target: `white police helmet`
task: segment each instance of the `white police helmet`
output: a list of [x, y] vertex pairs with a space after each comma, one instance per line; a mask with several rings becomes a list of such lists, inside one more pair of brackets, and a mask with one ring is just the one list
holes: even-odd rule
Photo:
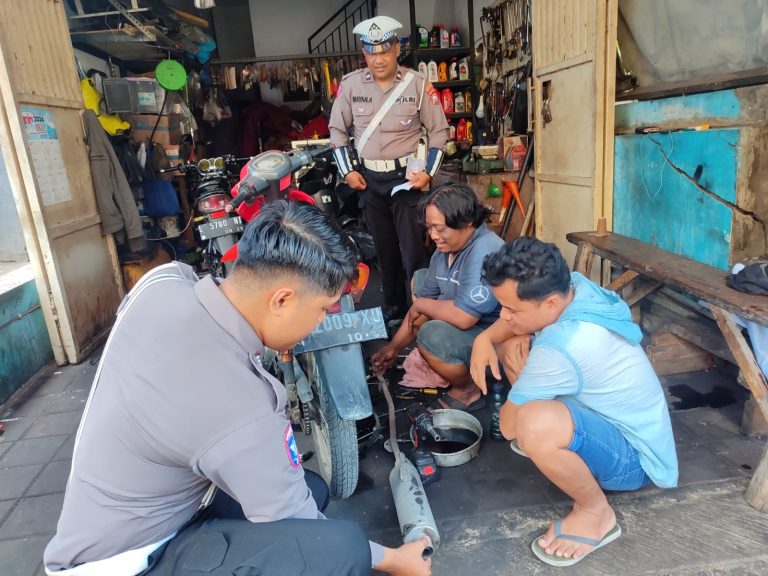
[[394, 46], [398, 41], [395, 31], [403, 27], [400, 22], [390, 17], [384, 16], [377, 16], [358, 23], [353, 30], [353, 34], [359, 34], [363, 49], [367, 52], [373, 54], [385, 52]]

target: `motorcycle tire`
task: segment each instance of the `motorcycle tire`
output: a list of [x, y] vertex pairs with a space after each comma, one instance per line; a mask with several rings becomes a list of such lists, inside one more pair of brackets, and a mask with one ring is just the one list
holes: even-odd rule
[[321, 393], [313, 382], [314, 401], [316, 417], [311, 420], [310, 426], [317, 459], [321, 475], [329, 486], [331, 496], [335, 498], [344, 499], [352, 495], [357, 485], [359, 470], [359, 461], [356, 422], [349, 420], [345, 420], [340, 417], [336, 408], [328, 395]]

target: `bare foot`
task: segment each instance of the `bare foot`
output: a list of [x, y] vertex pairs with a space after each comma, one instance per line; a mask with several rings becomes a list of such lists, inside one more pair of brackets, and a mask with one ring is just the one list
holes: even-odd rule
[[[593, 539], [600, 542], [616, 523], [616, 518], [613, 509], [606, 503], [604, 507], [597, 509], [588, 509], [575, 505], [571, 513], [562, 520], [561, 533]], [[552, 524], [545, 535], [538, 540], [539, 545], [545, 550], [547, 554], [565, 558], [580, 558], [591, 550], [592, 546], [564, 538], [556, 539], [554, 535], [554, 524]]]

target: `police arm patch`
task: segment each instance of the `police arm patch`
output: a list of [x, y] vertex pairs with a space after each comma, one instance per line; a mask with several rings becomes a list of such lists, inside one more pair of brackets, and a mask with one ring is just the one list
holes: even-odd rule
[[441, 106], [440, 95], [436, 88], [428, 81], [425, 86], [425, 90], [428, 95], [430, 100], [432, 104]]
[[287, 455], [290, 463], [293, 468], [299, 468], [301, 465], [301, 460], [297, 445], [291, 424], [288, 424], [283, 435], [283, 439], [285, 446]]

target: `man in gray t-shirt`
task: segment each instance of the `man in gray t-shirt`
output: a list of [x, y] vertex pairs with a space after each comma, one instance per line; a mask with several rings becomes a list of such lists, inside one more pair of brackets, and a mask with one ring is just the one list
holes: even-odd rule
[[450, 390], [438, 400], [440, 406], [469, 411], [475, 411], [485, 406], [485, 399], [470, 377], [469, 364], [474, 337], [498, 319], [499, 304], [482, 277], [482, 266], [485, 256], [494, 252], [503, 245], [503, 240], [488, 229], [485, 223], [490, 211], [480, 203], [469, 185], [459, 183], [444, 185], [423, 198], [419, 206], [428, 232], [436, 247], [423, 283], [414, 289], [413, 303], [405, 319], [391, 341], [374, 354], [371, 359], [375, 370], [383, 371], [393, 364], [398, 354], [416, 340], [418, 352], [431, 369], [451, 385]]
[[[308, 204], [277, 202], [266, 207], [244, 232], [235, 269], [221, 284], [209, 276], [199, 281], [190, 267], [177, 262], [154, 269], [143, 277], [121, 304], [115, 324], [103, 352], [76, 439], [71, 471], [56, 534], [44, 551], [46, 574], [61, 576], [115, 576], [253, 573], [323, 575], [368, 574], [372, 566], [382, 571], [418, 575], [429, 575], [430, 563], [422, 559], [423, 541], [392, 549], [368, 542], [357, 525], [325, 519], [317, 507], [328, 488], [302, 469], [291, 426], [285, 414], [286, 390], [261, 365], [265, 348], [289, 350], [320, 322], [354, 272], [356, 261], [348, 245], [318, 209]], [[212, 485], [219, 489], [211, 505]], [[322, 487], [310, 491], [312, 481]]]

